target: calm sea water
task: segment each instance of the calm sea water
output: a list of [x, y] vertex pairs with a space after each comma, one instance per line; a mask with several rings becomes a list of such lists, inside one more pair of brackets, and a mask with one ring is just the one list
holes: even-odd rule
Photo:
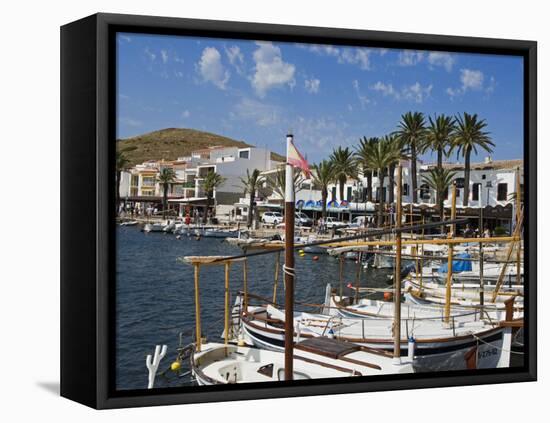
[[[194, 294], [193, 267], [177, 261], [179, 257], [191, 255], [241, 255], [241, 250], [217, 239], [204, 238], [200, 241], [185, 237], [177, 240], [175, 236], [158, 233], [143, 234], [137, 227], [118, 227], [117, 231], [116, 340], [116, 379], [117, 389], [144, 389], [147, 385], [146, 355], [154, 353], [155, 344], [167, 344], [168, 351], [159, 368], [159, 372], [166, 369], [175, 358], [181, 332], [191, 334], [194, 329]], [[313, 255], [307, 254], [303, 257], [296, 254], [297, 279], [295, 293], [297, 301], [323, 303], [326, 284], [338, 285], [339, 265], [337, 259], [321, 254], [318, 261], [313, 261]], [[224, 291], [224, 271], [223, 266], [201, 268], [201, 301], [203, 333], [211, 340], [219, 340], [223, 329]], [[270, 298], [272, 294], [275, 262], [275, 253], [249, 259], [248, 269], [249, 291]], [[362, 286], [387, 286], [387, 276], [390, 271], [368, 269], [362, 273]], [[155, 387], [178, 386], [188, 384], [190, 379], [178, 378], [169, 371], [166, 377], [157, 377]], [[232, 294], [242, 289], [242, 264], [233, 264], [231, 271], [231, 290]], [[344, 267], [344, 283], [355, 281], [356, 264], [346, 260]], [[281, 279], [279, 285], [279, 301], [284, 302]], [[187, 336], [184, 341], [191, 342], [191, 337]]]

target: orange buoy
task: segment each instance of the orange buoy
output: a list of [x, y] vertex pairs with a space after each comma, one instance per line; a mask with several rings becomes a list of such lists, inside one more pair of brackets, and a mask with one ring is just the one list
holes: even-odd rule
[[315, 261], [319, 260], [319, 257], [318, 256], [314, 256], [313, 259]]
[[393, 294], [390, 292], [384, 292], [383, 296], [384, 300], [389, 301], [391, 301], [393, 297]]

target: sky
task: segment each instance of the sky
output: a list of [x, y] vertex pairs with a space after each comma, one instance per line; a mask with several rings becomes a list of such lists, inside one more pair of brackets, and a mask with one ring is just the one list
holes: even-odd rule
[[[396, 130], [401, 115], [409, 111], [419, 111], [428, 116], [443, 113], [453, 115], [465, 112], [477, 114], [488, 123], [487, 129], [496, 145], [492, 154], [493, 159], [523, 159], [523, 61], [521, 57], [491, 55], [288, 43], [126, 33], [118, 33], [117, 38], [117, 138], [125, 138], [165, 128], [191, 128], [215, 133], [281, 153], [285, 152], [285, 134], [293, 132], [297, 147], [311, 163], [327, 158], [335, 147], [356, 146], [362, 137], [382, 136]], [[426, 162], [433, 162], [436, 154], [426, 154], [421, 158]], [[489, 153], [481, 152], [473, 160], [481, 161]], [[456, 162], [458, 157], [454, 153], [448, 161]]]

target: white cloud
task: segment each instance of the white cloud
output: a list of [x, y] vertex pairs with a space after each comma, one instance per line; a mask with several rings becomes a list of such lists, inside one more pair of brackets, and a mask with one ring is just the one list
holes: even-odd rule
[[151, 51], [147, 46], [144, 51], [147, 57], [148, 57], [151, 62], [154, 62], [156, 58], [156, 54]]
[[237, 71], [240, 75], [244, 75], [244, 56], [239, 47], [237, 46], [232, 46], [228, 48], [225, 48], [225, 52], [231, 65], [234, 66]]
[[483, 87], [484, 75], [480, 70], [461, 69], [461, 73], [460, 80], [462, 84], [462, 88], [465, 90], [471, 89], [475, 90], [479, 90]]
[[184, 110], [181, 115], [181, 117], [185, 119], [190, 117], [191, 113], [190, 114], [189, 110]]
[[160, 52], [162, 61], [165, 65], [167, 63], [168, 59], [168, 52], [165, 50], [161, 50]]
[[174, 62], [183, 64], [184, 63], [184, 59], [179, 57], [177, 54], [174, 54], [173, 56], [173, 60]]
[[305, 87], [306, 91], [310, 93], [315, 94], [319, 92], [320, 82], [320, 80], [315, 78], [311, 78], [313, 79], [306, 79], [305, 82]]
[[426, 98], [430, 96], [433, 86], [431, 85], [423, 86], [418, 82], [411, 85], [402, 87], [399, 91], [390, 83], [387, 84], [379, 81], [374, 84], [369, 86], [370, 89], [374, 91], [379, 92], [384, 96], [388, 96], [393, 98], [396, 100], [404, 100], [418, 103], [422, 103]]
[[121, 34], [118, 35], [118, 36], [120, 40], [124, 41], [128, 43], [130, 43], [132, 40], [133, 39], [129, 36]]
[[280, 122], [281, 118], [281, 111], [279, 107], [268, 104], [266, 104], [256, 100], [247, 98], [243, 98], [235, 107], [233, 112], [229, 115], [234, 119], [250, 120], [255, 122], [259, 126], [267, 126], [274, 125]]
[[[447, 88], [446, 92], [452, 99], [457, 96], [464, 95], [468, 90], [476, 91], [480, 91], [484, 89], [485, 76], [482, 71], [469, 69], [464, 68], [460, 70], [460, 78], [461, 86], [457, 88], [453, 88], [451, 87]], [[485, 92], [489, 94], [493, 92], [495, 88], [496, 84], [494, 77], [491, 77], [489, 81], [489, 86], [485, 88]]]
[[357, 64], [361, 69], [366, 70], [370, 69], [370, 63], [369, 58], [370, 50], [363, 48], [345, 48], [341, 53], [338, 58], [339, 63]]
[[[340, 50], [337, 48], [331, 45], [311, 45], [307, 47], [305, 48], [307, 48], [311, 51], [317, 54], [338, 57], [340, 54]], [[307, 45], [302, 45], [305, 46]]]
[[492, 76], [491, 75], [489, 82], [489, 84], [486, 89], [485, 88], [486, 93], [490, 94], [494, 92], [496, 87], [496, 81], [494, 77]]
[[399, 96], [399, 93], [396, 92], [391, 83], [390, 84], [386, 84], [380, 81], [379, 81], [369, 87], [370, 89], [375, 91], [380, 92], [385, 96]]
[[354, 90], [361, 106], [363, 108], [370, 102], [369, 98], [365, 95], [362, 94], [359, 81], [357, 80], [353, 80], [352, 83]]
[[401, 66], [413, 66], [421, 62], [424, 58], [424, 53], [420, 51], [409, 50], [405, 50], [400, 52], [398, 56], [398, 64]]
[[439, 52], [430, 52], [427, 57], [428, 63], [432, 66], [440, 66], [444, 67], [447, 72], [451, 71], [456, 61], [455, 57], [449, 53]]
[[274, 45], [270, 42], [256, 42], [258, 49], [254, 51], [253, 56], [255, 64], [255, 72], [251, 80], [252, 85], [257, 95], [263, 98], [270, 89], [289, 85], [291, 89], [295, 84], [294, 76], [295, 70], [295, 65], [283, 61], [280, 48]]
[[[311, 45], [299, 44], [298, 46], [302, 48], [306, 48], [310, 51], [322, 56], [335, 57], [340, 64], [351, 64], [358, 65], [362, 70], [370, 70], [370, 60], [369, 56], [372, 51], [369, 49], [360, 47], [348, 48], [338, 48], [331, 45]], [[379, 49], [379, 52], [382, 56], [387, 51], [383, 49]]]
[[401, 91], [401, 95], [404, 99], [418, 103], [422, 103], [426, 98], [430, 96], [433, 87], [431, 84], [426, 86], [422, 86], [419, 82], [417, 82], [409, 86], [404, 87]]
[[231, 74], [226, 70], [221, 62], [221, 56], [218, 50], [213, 47], [206, 47], [203, 51], [201, 58], [198, 64], [198, 68], [201, 75], [205, 82], [210, 82], [220, 89], [224, 90]]

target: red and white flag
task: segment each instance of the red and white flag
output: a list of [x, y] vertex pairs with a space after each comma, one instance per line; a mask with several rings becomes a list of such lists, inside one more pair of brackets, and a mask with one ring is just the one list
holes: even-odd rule
[[308, 178], [311, 174], [311, 172], [308, 163], [302, 155], [296, 148], [291, 140], [288, 146], [287, 153], [287, 163], [293, 166], [301, 169]]

